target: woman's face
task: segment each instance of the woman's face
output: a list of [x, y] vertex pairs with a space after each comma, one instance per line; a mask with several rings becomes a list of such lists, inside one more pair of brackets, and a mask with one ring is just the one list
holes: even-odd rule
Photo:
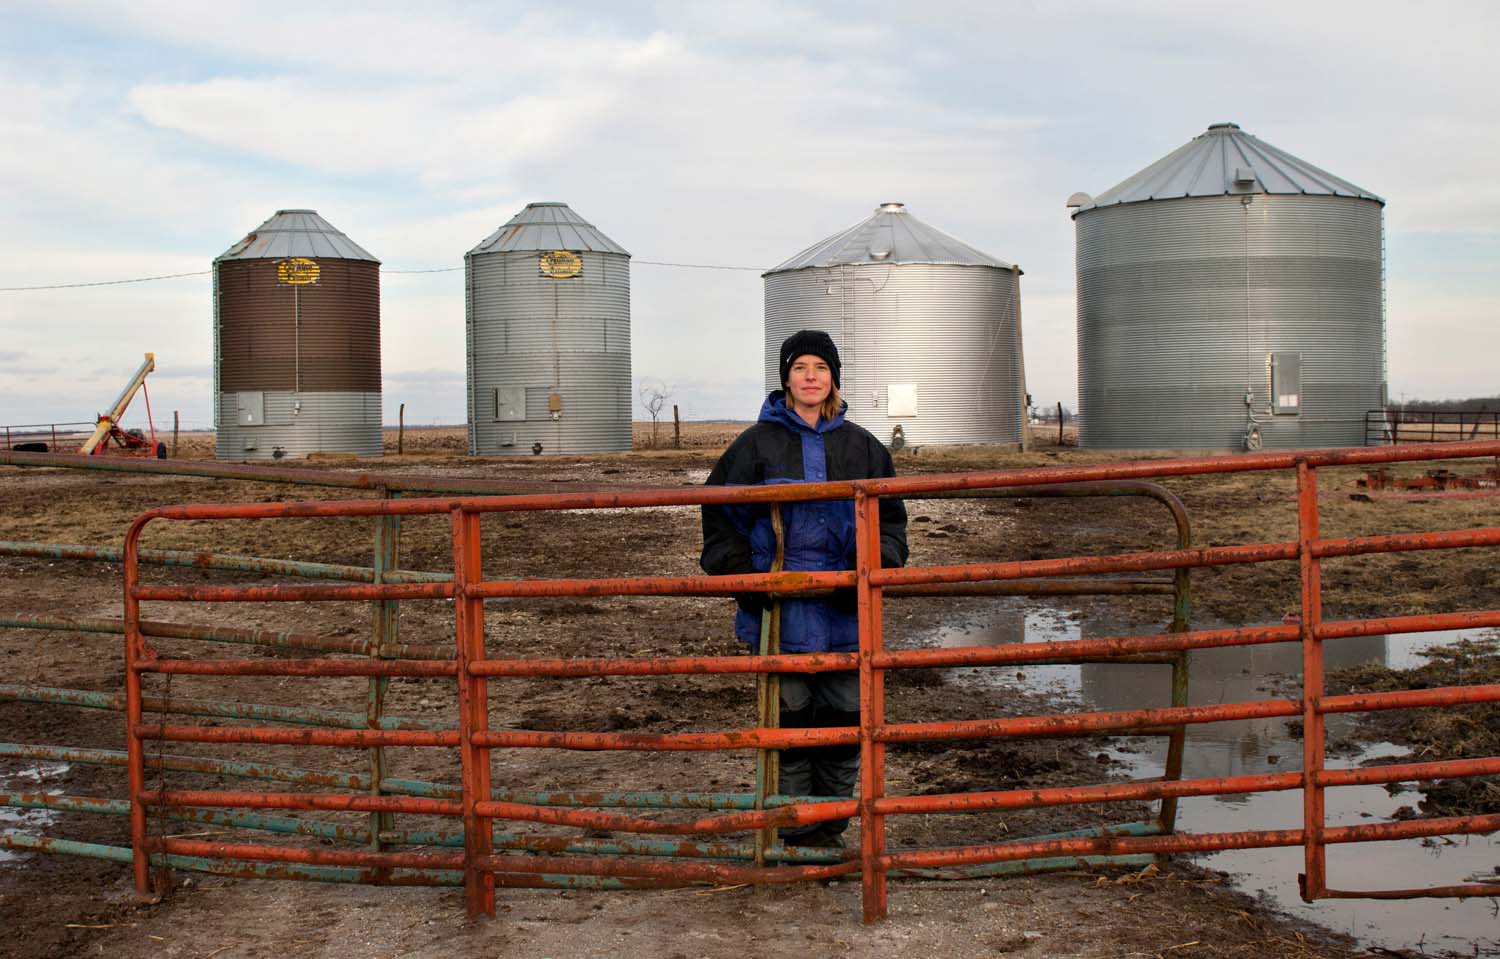
[[816, 355], [806, 354], [793, 359], [787, 381], [787, 388], [790, 396], [797, 405], [804, 407], [817, 407], [830, 395], [832, 387], [832, 372], [826, 361]]

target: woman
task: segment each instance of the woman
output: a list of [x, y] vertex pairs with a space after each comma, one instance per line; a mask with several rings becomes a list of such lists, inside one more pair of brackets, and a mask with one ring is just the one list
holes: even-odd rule
[[[747, 485], [865, 479], [895, 476], [891, 455], [872, 434], [843, 418], [847, 405], [839, 396], [841, 362], [836, 346], [826, 331], [803, 330], [788, 338], [780, 347], [780, 390], [769, 393], [756, 424], [739, 436], [720, 458], [706, 482], [710, 485]], [[792, 572], [854, 569], [856, 548], [853, 502], [844, 500], [781, 504], [785, 542], [784, 569]], [[769, 506], [704, 506], [702, 568], [712, 576], [770, 571], [776, 548]], [[780, 640], [782, 653], [845, 652], [859, 649], [855, 590], [849, 587], [827, 598], [785, 599], [780, 604]], [[798, 728], [859, 725], [858, 672], [784, 674], [780, 676], [781, 727]], [[858, 745], [784, 750], [780, 756], [780, 794], [852, 797], [859, 767]], [[906, 512], [900, 499], [880, 499], [881, 566], [902, 566], [907, 558]], [[737, 595], [736, 634], [756, 653], [759, 648], [762, 616], [771, 603], [764, 592]], [[840, 845], [847, 819], [783, 832], [783, 841], [795, 845]]]

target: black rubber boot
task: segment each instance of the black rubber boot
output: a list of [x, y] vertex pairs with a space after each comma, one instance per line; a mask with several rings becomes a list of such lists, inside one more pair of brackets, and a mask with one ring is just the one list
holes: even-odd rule
[[[792, 797], [814, 795], [814, 761], [817, 750], [812, 747], [781, 750], [779, 763], [780, 769], [778, 791], [781, 795]], [[798, 710], [783, 709], [780, 716], [782, 729], [809, 728], [815, 726], [816, 708], [809, 706]], [[783, 843], [790, 845], [811, 845], [815, 835], [821, 831], [822, 824], [781, 829], [778, 833]]]
[[[811, 786], [816, 795], [852, 798], [859, 778], [860, 748], [858, 742], [846, 745], [819, 747], [811, 750]], [[826, 709], [817, 710], [817, 725], [831, 727], [859, 727], [860, 712]], [[834, 841], [848, 827], [848, 818], [823, 823], [823, 829]]]

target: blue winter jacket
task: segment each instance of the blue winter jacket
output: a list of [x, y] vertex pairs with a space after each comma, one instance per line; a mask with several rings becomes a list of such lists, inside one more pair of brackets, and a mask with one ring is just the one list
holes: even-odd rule
[[[753, 485], [887, 477], [895, 475], [890, 454], [875, 437], [840, 414], [810, 426], [786, 406], [782, 390], [768, 395], [756, 424], [735, 440], [719, 460], [706, 482], [711, 485]], [[856, 552], [853, 502], [846, 500], [781, 504], [786, 541], [784, 569], [791, 571], [820, 571], [854, 569]], [[716, 575], [769, 571], [774, 558], [775, 542], [768, 505], [703, 507], [704, 546], [700, 565], [706, 572]], [[833, 599], [786, 599], [781, 604], [781, 648], [783, 652], [851, 651], [858, 648], [857, 617], [848, 595]], [[902, 566], [907, 558], [905, 507], [899, 499], [880, 499], [882, 566]], [[758, 651], [764, 594], [737, 596], [736, 634], [754, 651]]]

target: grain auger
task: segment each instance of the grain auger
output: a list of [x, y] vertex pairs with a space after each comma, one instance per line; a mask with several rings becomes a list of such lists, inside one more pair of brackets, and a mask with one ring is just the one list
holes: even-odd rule
[[[78, 451], [84, 455], [129, 455], [165, 458], [167, 454], [166, 445], [156, 440], [150, 409], [149, 395], [145, 388], [146, 376], [154, 370], [154, 353], [145, 353], [143, 362], [107, 412], [99, 415], [94, 432]], [[145, 396], [147, 415], [147, 433], [143, 434], [138, 430], [124, 431], [118, 425], [138, 390]]]

